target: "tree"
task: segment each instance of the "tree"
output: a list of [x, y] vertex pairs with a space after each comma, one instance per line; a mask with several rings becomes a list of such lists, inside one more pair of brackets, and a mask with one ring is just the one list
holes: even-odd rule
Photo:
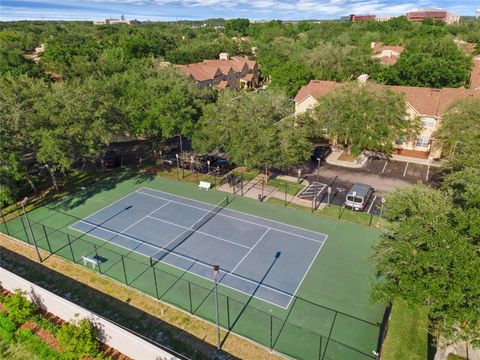
[[271, 81], [271, 86], [278, 89], [285, 91], [288, 96], [293, 96], [299, 90], [301, 86], [307, 84], [310, 79], [314, 78], [312, 72], [302, 63], [294, 61], [289, 60], [274, 68], [271, 73], [272, 83]]
[[104, 146], [108, 144], [112, 135], [118, 128], [114, 118], [116, 114], [113, 107], [114, 101], [113, 95], [105, 91], [101, 81], [88, 79], [84, 82], [59, 82], [52, 85], [51, 90], [47, 93], [42, 102], [35, 103], [35, 108], [38, 123], [32, 135], [32, 145], [35, 150], [36, 160], [48, 170], [54, 187], [58, 189], [55, 173], [59, 171], [65, 173], [71, 170], [75, 162], [84, 162], [96, 158]]
[[219, 150], [224, 150], [230, 158], [233, 163], [250, 167], [272, 167], [281, 168], [306, 160], [310, 153], [310, 145], [305, 134], [304, 127], [295, 125], [293, 117], [286, 117], [292, 113], [291, 105], [283, 94], [269, 91], [257, 94], [242, 94], [226, 92], [221, 95], [216, 103], [206, 106], [198, 127], [193, 137], [193, 148], [200, 153], [207, 153]]
[[450, 341], [464, 340], [476, 346], [480, 346], [480, 319], [478, 315], [478, 306], [480, 299], [480, 263], [479, 248], [468, 231], [464, 231], [464, 227], [459, 216], [463, 210], [454, 204], [449, 194], [420, 185], [397, 190], [386, 196], [385, 216], [390, 225], [388, 231], [381, 237], [373, 258], [376, 268], [381, 280], [373, 288], [373, 300], [390, 301], [400, 298], [412, 305], [425, 307], [428, 311], [433, 335], [441, 335]]
[[419, 130], [419, 120], [406, 120], [406, 107], [403, 95], [371, 84], [346, 83], [336, 90], [320, 98], [313, 114], [319, 136], [324, 130], [330, 139], [336, 139], [345, 146], [347, 150], [356, 156], [364, 149], [388, 153], [392, 152], [393, 144], [397, 136], [412, 136]]
[[112, 80], [114, 90], [110, 90], [119, 94], [120, 111], [125, 118], [130, 134], [142, 136], [151, 140], [155, 151], [157, 141], [162, 138], [168, 138], [178, 134], [190, 137], [195, 125], [202, 113], [202, 104], [211, 101], [211, 90], [204, 90], [196, 89], [194, 83], [182, 74], [176, 72], [174, 68], [159, 65], [155, 62], [149, 62], [138, 69], [125, 72], [118, 77]]
[[434, 137], [440, 141], [444, 147], [444, 153], [452, 166], [458, 168], [462, 168], [466, 166], [480, 167], [480, 96], [472, 99], [465, 99], [454, 104], [451, 108], [442, 118], [439, 130], [435, 133]]
[[225, 33], [229, 36], [236, 36], [238, 35], [243, 36], [247, 34], [247, 31], [250, 24], [250, 20], [242, 18], [239, 18], [235, 19], [231, 19], [225, 22]]

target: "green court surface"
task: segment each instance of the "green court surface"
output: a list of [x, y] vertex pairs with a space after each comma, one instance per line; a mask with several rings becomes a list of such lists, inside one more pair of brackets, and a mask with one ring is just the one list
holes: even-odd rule
[[[226, 287], [219, 286], [220, 325], [224, 328], [293, 358], [304, 359], [376, 359], [372, 351], [378, 351], [381, 328], [385, 307], [379, 304], [373, 305], [369, 303], [369, 289], [374, 277], [369, 258], [373, 251], [372, 246], [380, 234], [369, 228], [321, 217], [242, 197], [234, 197], [228, 208], [327, 234], [328, 238], [306, 276], [289, 308], [284, 309]], [[113, 180], [105, 181], [51, 204], [36, 209], [28, 213], [36, 243], [43, 249], [83, 266], [82, 256], [95, 256], [103, 260], [96, 271], [211, 322], [215, 323], [215, 311], [213, 282], [161, 263], [151, 264], [149, 258], [70, 229], [71, 225], [143, 186], [217, 205], [226, 194], [213, 190], [208, 191], [200, 190], [194, 185], [139, 174], [130, 176], [125, 180]], [[23, 241], [33, 242], [26, 219], [19, 216], [0, 226], [1, 231]]]

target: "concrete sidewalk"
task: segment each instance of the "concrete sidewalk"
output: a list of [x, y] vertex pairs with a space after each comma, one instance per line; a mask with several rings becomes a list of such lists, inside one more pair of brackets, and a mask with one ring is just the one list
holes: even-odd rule
[[[280, 200], [285, 201], [285, 193], [278, 190], [274, 187], [266, 184], [267, 178], [264, 174], [260, 174], [249, 182], [245, 181], [243, 183], [243, 196], [257, 200], [263, 195], [263, 201], [265, 201], [272, 197]], [[242, 189], [240, 184], [234, 187], [227, 183], [225, 183], [216, 189], [224, 192], [238, 195], [242, 195]], [[311, 206], [311, 201], [299, 198], [293, 195], [287, 194], [287, 202], [294, 203], [299, 205], [308, 207]], [[278, 179], [289, 181], [296, 183], [297, 179], [290, 176], [278, 176]], [[308, 186], [308, 182], [303, 179], [304, 186]]]

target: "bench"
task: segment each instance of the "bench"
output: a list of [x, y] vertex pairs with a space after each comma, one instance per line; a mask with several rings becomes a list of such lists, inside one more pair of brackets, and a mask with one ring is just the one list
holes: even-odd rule
[[95, 269], [97, 265], [98, 267], [100, 263], [100, 261], [98, 259], [86, 256], [82, 256], [82, 261], [83, 259], [84, 266], [87, 266], [87, 264], [91, 264], [93, 269]]
[[211, 188], [211, 183], [203, 181], [200, 181], [198, 186], [200, 190], [201, 189], [205, 189], [207, 190]]

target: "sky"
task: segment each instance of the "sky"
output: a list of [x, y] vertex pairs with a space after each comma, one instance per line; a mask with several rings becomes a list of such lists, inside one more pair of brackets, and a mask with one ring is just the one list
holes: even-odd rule
[[408, 11], [415, 10], [419, 8], [444, 8], [455, 14], [464, 15], [475, 15], [475, 10], [480, 7], [480, 0], [303, 0], [0, 0], [0, 20], [92, 20], [110, 18], [118, 18], [122, 15], [129, 19], [160, 21], [175, 20], [196, 20], [212, 18], [234, 18], [241, 17], [253, 20], [261, 20], [280, 19], [284, 20], [317, 19], [334, 19], [346, 14], [401, 15]]

